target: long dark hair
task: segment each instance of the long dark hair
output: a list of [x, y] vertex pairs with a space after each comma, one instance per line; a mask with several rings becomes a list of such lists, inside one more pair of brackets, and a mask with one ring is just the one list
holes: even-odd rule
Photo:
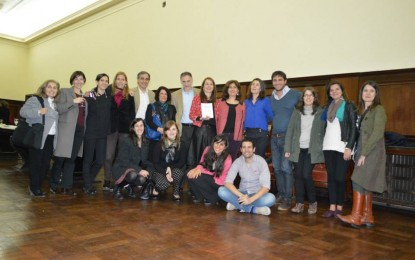
[[330, 81], [326, 86], [327, 104], [328, 106], [332, 101], [333, 100], [331, 96], [330, 97], [330, 92], [331, 86], [338, 84], [340, 88], [342, 92], [342, 96], [345, 101], [348, 101], [347, 93], [345, 91], [344, 87], [342, 83], [338, 81]]
[[[207, 153], [205, 154], [203, 163], [201, 163], [202, 166], [210, 171], [214, 171], [216, 177], [219, 177], [222, 173], [224, 167], [224, 163], [227, 158], [229, 154], [229, 150], [228, 149], [229, 143], [228, 139], [226, 135], [221, 134], [216, 136], [215, 136], [211, 143], [211, 144]], [[217, 143], [221, 143], [219, 142], [224, 142], [225, 144], [225, 148], [223, 152], [218, 157], [216, 154], [214, 150], [214, 144]], [[215, 164], [215, 169], [213, 169], [213, 164]]]
[[[145, 136], [145, 123], [143, 119], [141, 118], [136, 118], [130, 123], [129, 132], [129, 136], [132, 140], [134, 144], [134, 145], [138, 146], [139, 141], [143, 144], [148, 142], [147, 138]], [[134, 128], [134, 127], [138, 122], [142, 122], [142, 123], [144, 127], [143, 135], [142, 135], [140, 140], [140, 137], [135, 133]]]
[[314, 100], [312, 106], [313, 112], [312, 110], [312, 115], [314, 115], [316, 113], [317, 109], [320, 105], [317, 93], [314, 88], [310, 87], [306, 87], [303, 91], [301, 97], [301, 98], [296, 105], [296, 109], [298, 109], [303, 115], [305, 114], [304, 109], [304, 97], [307, 90], [311, 92], [314, 98]]
[[[207, 102], [211, 101], [211, 103], [215, 103], [216, 99], [216, 85], [214, 79], [210, 77], [207, 77], [203, 80], [200, 93], [200, 98], [202, 103], [209, 103]], [[210, 97], [210, 99], [209, 101], [204, 91], [204, 86], [207, 80], [210, 80], [213, 84], [213, 91]]]
[[380, 92], [379, 84], [372, 80], [367, 80], [369, 81], [364, 82], [360, 89], [359, 94], [359, 114], [363, 114], [365, 110], [365, 103], [363, 100], [362, 96], [364, 88], [368, 85], [372, 86], [375, 89], [376, 93], [373, 102], [369, 107], [368, 109], [370, 110], [374, 108], [378, 105], [381, 105]]

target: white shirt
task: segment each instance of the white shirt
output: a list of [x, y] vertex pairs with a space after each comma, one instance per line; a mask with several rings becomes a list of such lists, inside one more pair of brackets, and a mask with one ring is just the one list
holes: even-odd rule
[[183, 89], [182, 93], [183, 99], [183, 112], [181, 120], [181, 123], [191, 124], [193, 122], [189, 117], [190, 110], [193, 98], [194, 98], [194, 92], [193, 88], [188, 92], [187, 92]]
[[341, 141], [341, 130], [340, 123], [337, 117], [331, 122], [327, 121], [327, 125], [325, 134], [323, 142], [323, 150], [329, 150], [336, 151], [342, 153], [344, 153], [346, 146], [346, 142]]
[[[49, 131], [48, 135], [55, 135], [56, 133], [56, 121], [54, 121]], [[49, 97], [48, 97], [48, 102], [50, 106], [53, 110], [56, 110], [55, 106], [54, 99]]]
[[290, 90], [290, 89], [286, 84], [285, 86], [282, 90], [282, 96], [280, 97], [278, 97], [276, 89], [275, 91], [274, 89], [272, 93], [275, 99], [278, 100], [282, 99]]
[[140, 95], [140, 100], [139, 107], [137, 111], [136, 118], [140, 118], [145, 119], [145, 116], [147, 108], [149, 104], [149, 96], [147, 90], [143, 92], [138, 86], [139, 97]]

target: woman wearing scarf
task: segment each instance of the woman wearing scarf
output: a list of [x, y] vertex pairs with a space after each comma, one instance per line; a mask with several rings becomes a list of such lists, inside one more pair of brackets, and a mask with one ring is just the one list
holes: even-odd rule
[[321, 118], [326, 123], [325, 132], [323, 143], [323, 149], [328, 177], [328, 184], [330, 208], [322, 216], [326, 218], [330, 218], [342, 214], [345, 195], [346, 181], [346, 173], [348, 169], [356, 137], [356, 107], [346, 99], [346, 95], [342, 84], [338, 82], [330, 82], [326, 88], [328, 102], [322, 115]]
[[179, 190], [181, 181], [184, 175], [183, 167], [186, 161], [186, 149], [184, 145], [180, 143], [179, 129], [175, 121], [170, 120], [165, 123], [163, 130], [163, 134], [159, 143], [157, 143], [153, 149], [152, 162], [155, 169], [155, 173], [152, 177], [155, 183], [155, 187], [157, 192], [165, 191], [169, 187], [172, 182], [173, 186], [173, 199], [180, 200]]
[[104, 180], [103, 191], [111, 191], [112, 189], [110, 182], [112, 175], [112, 167], [117, 146], [121, 139], [128, 137], [131, 122], [135, 117], [135, 107], [134, 98], [130, 94], [127, 77], [124, 72], [119, 72], [115, 75], [112, 87], [111, 112], [111, 126], [110, 133], [107, 137], [106, 159], [104, 165]]
[[[156, 100], [153, 104], [149, 104], [146, 111], [145, 120], [146, 125], [153, 130], [160, 133], [160, 137], [150, 138], [150, 154], [152, 154], [152, 147], [154, 147], [160, 139], [163, 134], [163, 127], [167, 121], [171, 120], [175, 120], [176, 110], [175, 106], [170, 104], [171, 98], [171, 93], [165, 86], [160, 86], [157, 90], [155, 94], [155, 100]], [[153, 118], [156, 114], [159, 117], [161, 124], [160, 126], [154, 123]]]

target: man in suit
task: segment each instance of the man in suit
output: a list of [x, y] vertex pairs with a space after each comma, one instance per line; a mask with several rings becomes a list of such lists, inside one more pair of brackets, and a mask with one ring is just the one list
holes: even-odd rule
[[194, 96], [199, 94], [199, 90], [193, 88], [193, 80], [191, 72], [183, 72], [180, 76], [182, 87], [180, 90], [176, 91], [172, 94], [172, 103], [176, 108], [176, 121], [179, 125], [181, 136], [181, 141], [186, 147], [187, 155], [187, 159], [186, 163], [187, 169], [191, 169], [199, 162], [195, 162], [194, 151], [192, 143], [195, 128], [192, 121], [189, 117], [190, 109]]
[[155, 95], [153, 91], [149, 90], [148, 89], [148, 85], [150, 81], [150, 75], [148, 72], [144, 71], [140, 71], [137, 76], [137, 82], [138, 86], [137, 87], [132, 89], [134, 96], [135, 108], [136, 114], [136, 118], [140, 118], [145, 119], [145, 115], [147, 107], [147, 106], [155, 101]]

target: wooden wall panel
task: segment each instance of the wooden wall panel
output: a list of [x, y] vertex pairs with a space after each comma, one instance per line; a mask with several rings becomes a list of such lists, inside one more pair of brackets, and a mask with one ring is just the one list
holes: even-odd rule
[[400, 133], [406, 135], [415, 135], [415, 104], [414, 100], [415, 94], [415, 82], [410, 83], [397, 84], [389, 83], [380, 85], [381, 97], [382, 104], [384, 105], [387, 114], [387, 118], [386, 131], [391, 131]]

